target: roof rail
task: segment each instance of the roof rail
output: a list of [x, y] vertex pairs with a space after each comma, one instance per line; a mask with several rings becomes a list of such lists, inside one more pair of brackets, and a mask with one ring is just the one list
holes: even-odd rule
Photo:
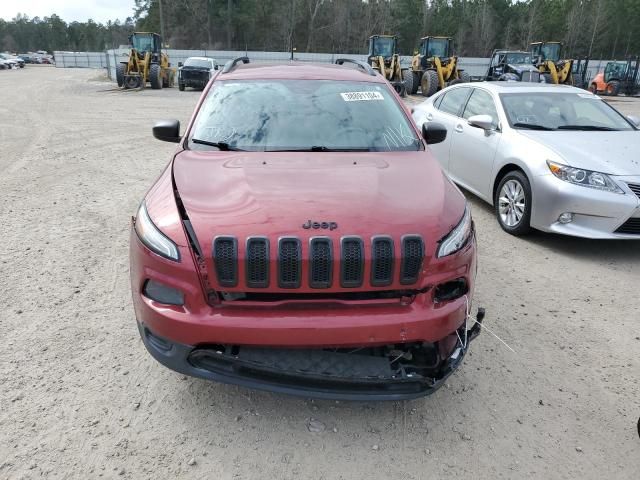
[[345, 63], [352, 63], [356, 65], [363, 70], [368, 74], [372, 76], [376, 76], [376, 71], [367, 63], [362, 61], [346, 58], [340, 58], [335, 61], [335, 64], [342, 65]]
[[247, 64], [251, 62], [247, 56], [242, 56], [244, 57], [238, 57], [225, 63], [225, 64], [222, 71], [223, 74], [228, 73], [232, 70], [234, 69], [237, 64], [237, 63], [242, 62], [243, 64]]

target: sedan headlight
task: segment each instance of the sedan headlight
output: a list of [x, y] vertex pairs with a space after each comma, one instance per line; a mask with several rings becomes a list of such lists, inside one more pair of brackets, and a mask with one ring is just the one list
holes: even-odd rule
[[142, 243], [155, 253], [165, 258], [175, 261], [180, 261], [180, 256], [177, 246], [156, 227], [149, 216], [144, 202], [141, 203], [135, 221], [135, 230]]
[[469, 207], [465, 206], [465, 211], [461, 220], [455, 228], [439, 242], [440, 244], [437, 250], [436, 258], [441, 258], [455, 253], [462, 249], [470, 239], [473, 232], [473, 224]]
[[624, 192], [608, 175], [600, 172], [577, 168], [553, 162], [548, 160], [547, 164], [551, 172], [558, 178], [573, 184], [579, 185], [600, 190], [623, 194]]

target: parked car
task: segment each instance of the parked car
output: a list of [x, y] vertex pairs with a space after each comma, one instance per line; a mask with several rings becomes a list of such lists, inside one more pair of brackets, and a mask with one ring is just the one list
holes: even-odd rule
[[4, 53], [0, 53], [0, 58], [11, 65], [11, 68], [24, 68], [25, 62], [21, 58], [8, 54]]
[[28, 64], [33, 63], [32, 60], [31, 56], [27, 54], [19, 54], [17, 57], [23, 60], [25, 64]]
[[597, 96], [575, 87], [511, 82], [487, 82], [449, 88], [414, 108], [413, 117], [418, 125], [434, 121], [445, 125], [450, 134], [444, 142], [433, 146], [433, 150], [444, 169], [454, 182], [493, 205], [498, 222], [506, 232], [516, 235], [526, 234], [532, 228], [544, 231], [590, 238], [640, 239], [640, 164], [633, 153], [640, 150], [640, 135], [637, 118], [627, 118]]
[[206, 86], [218, 66], [215, 59], [207, 57], [190, 57], [183, 63], [179, 61], [178, 76], [178, 85], [180, 91], [184, 91], [186, 87], [190, 87], [202, 89]]
[[152, 130], [157, 139], [177, 143], [177, 151], [138, 209], [131, 231], [130, 266], [133, 301], [141, 337], [151, 355], [166, 366], [184, 374], [256, 388], [310, 397], [391, 400], [423, 396], [436, 390], [460, 364], [471, 340], [479, 333], [479, 324], [468, 320], [476, 273], [476, 243], [471, 213], [461, 192], [444, 175], [426, 145], [444, 140], [444, 129], [432, 122], [419, 132], [395, 90], [365, 62], [354, 62], [351, 66], [299, 64], [245, 66], [246, 58], [227, 62], [195, 109], [194, 116], [182, 135], [178, 120], [159, 122]]

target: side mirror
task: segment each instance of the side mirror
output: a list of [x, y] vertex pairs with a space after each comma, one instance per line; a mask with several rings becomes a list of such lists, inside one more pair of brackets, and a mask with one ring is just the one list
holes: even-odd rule
[[178, 62], [178, 67], [182, 67], [183, 66], [183, 62]]
[[425, 140], [427, 144], [431, 145], [443, 142], [446, 138], [447, 134], [447, 131], [445, 126], [437, 122], [425, 122], [422, 126], [422, 135]]
[[493, 130], [493, 120], [491, 116], [487, 115], [475, 115], [468, 118], [468, 124], [474, 127], [480, 128], [484, 130]]
[[627, 115], [627, 119], [636, 127], [640, 127], [640, 117], [633, 115]]
[[180, 133], [180, 122], [177, 120], [164, 120], [156, 122], [152, 129], [153, 135], [156, 139], [169, 142], [177, 143], [181, 140]]
[[214, 70], [218, 70], [219, 66], [216, 64], [215, 63]]

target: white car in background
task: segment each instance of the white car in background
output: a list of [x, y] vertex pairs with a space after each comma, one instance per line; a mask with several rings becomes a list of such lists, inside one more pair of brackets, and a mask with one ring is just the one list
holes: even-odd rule
[[445, 171], [455, 183], [493, 205], [498, 222], [506, 232], [516, 235], [524, 235], [532, 228], [544, 231], [589, 238], [608, 239], [640, 239], [640, 142], [639, 119], [623, 115], [599, 97], [576, 87], [514, 82], [485, 82], [474, 84], [460, 84], [446, 88], [413, 109], [413, 117], [419, 127], [426, 122], [436, 122], [445, 126], [448, 132], [445, 142], [430, 146]]

